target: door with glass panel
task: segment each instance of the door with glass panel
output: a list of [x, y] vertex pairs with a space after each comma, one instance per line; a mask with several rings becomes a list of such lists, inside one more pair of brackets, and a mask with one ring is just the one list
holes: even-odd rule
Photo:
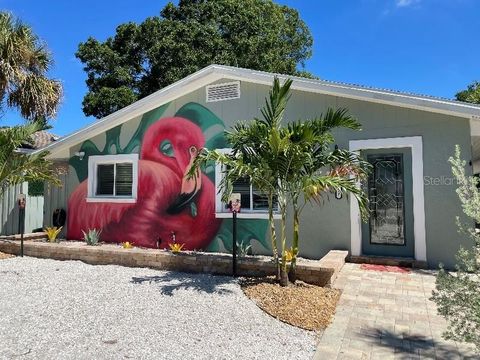
[[369, 208], [370, 212], [368, 222], [362, 224], [362, 254], [369, 255], [404, 257], [414, 257], [413, 206], [411, 149], [406, 149], [362, 150], [362, 155], [372, 166], [370, 175], [364, 185], [369, 201]]

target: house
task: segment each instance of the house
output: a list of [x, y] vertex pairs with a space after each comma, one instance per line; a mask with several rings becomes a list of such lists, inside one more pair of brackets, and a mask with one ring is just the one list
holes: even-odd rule
[[[171, 241], [185, 243], [187, 248], [214, 251], [228, 251], [232, 248], [230, 215], [217, 190], [222, 172], [219, 165], [209, 164], [193, 180], [187, 180], [185, 173], [201, 147], [228, 149], [223, 133], [238, 121], [259, 116], [275, 74], [225, 66], [211, 65], [47, 146], [51, 160], [66, 170], [62, 176], [63, 188], [50, 188], [46, 195], [45, 224], [49, 226], [54, 209], [63, 208], [67, 211], [67, 238], [81, 239], [83, 230], [100, 227], [103, 241], [132, 241], [139, 246], [164, 247]], [[460, 245], [468, 245], [467, 240], [457, 233], [455, 218], [462, 213], [455, 189], [448, 160], [457, 144], [461, 146], [463, 156], [473, 167], [467, 171], [480, 170], [480, 106], [445, 99], [326, 81], [293, 77], [293, 93], [286, 112], [286, 120], [294, 120], [318, 116], [329, 107], [345, 107], [362, 122], [363, 131], [338, 130], [335, 135], [338, 147], [361, 152], [375, 168], [368, 181], [368, 192], [373, 211], [368, 223], [361, 223], [356, 201], [341, 195], [328, 197], [321, 206], [308, 206], [301, 215], [301, 256], [319, 258], [331, 249], [348, 249], [351, 254], [404, 257], [428, 262], [429, 266], [436, 267], [440, 261], [452, 267], [455, 254]], [[265, 198], [246, 182], [238, 182], [234, 191], [242, 194], [242, 210], [239, 222], [238, 239], [241, 244], [251, 243], [256, 253], [269, 253]]]

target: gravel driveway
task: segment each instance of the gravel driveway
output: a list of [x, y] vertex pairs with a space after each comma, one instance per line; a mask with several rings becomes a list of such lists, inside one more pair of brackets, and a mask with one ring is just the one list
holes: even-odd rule
[[43, 259], [16, 257], [0, 261], [0, 358], [53, 359], [238, 359], [311, 359], [315, 350], [315, 339], [314, 334], [284, 324], [265, 314], [245, 296], [236, 281], [227, 277], [159, 271], [143, 268], [129, 268], [117, 266], [93, 266], [77, 261], [59, 261]]

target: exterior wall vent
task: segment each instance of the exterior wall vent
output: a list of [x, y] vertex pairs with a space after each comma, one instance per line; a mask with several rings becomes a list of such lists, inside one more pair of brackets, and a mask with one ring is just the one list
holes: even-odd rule
[[210, 85], [206, 86], [206, 102], [215, 102], [241, 98], [240, 97], [240, 81], [236, 81], [232, 82]]

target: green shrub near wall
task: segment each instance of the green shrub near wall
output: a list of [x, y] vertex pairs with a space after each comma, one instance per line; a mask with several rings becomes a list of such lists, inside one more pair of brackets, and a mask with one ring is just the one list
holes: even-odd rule
[[44, 194], [44, 182], [40, 180], [35, 180], [33, 181], [29, 181], [28, 184], [28, 195], [31, 196], [43, 196]]

